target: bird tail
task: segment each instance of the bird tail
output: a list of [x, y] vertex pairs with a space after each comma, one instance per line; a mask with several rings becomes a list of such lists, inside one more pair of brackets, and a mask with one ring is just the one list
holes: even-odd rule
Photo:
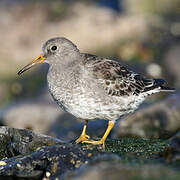
[[152, 91], [153, 94], [153, 90], [155, 92], [161, 92], [159, 91], [166, 92], [174, 92], [175, 90], [175, 88], [172, 88], [164, 86], [164, 84], [166, 81], [162, 79], [146, 79], [145, 81], [144, 79], [145, 86], [146, 86], [144, 90], [144, 92]]
[[160, 89], [161, 87], [160, 91], [167, 92], [174, 92], [175, 90], [175, 88], [165, 87], [167, 86], [161, 86]]

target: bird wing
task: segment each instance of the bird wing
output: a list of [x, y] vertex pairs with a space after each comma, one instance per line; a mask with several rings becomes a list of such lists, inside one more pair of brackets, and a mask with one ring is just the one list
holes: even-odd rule
[[109, 95], [116, 96], [123, 96], [136, 95], [159, 88], [166, 81], [159, 79], [147, 79], [140, 75], [132, 71], [118, 62], [93, 55], [88, 54], [84, 54], [85, 63], [90, 67], [92, 68], [93, 75], [102, 83], [104, 88], [107, 92]]

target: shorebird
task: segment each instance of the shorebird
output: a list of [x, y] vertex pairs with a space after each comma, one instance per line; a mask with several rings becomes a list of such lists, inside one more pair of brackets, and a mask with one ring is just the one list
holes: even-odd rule
[[[145, 99], [149, 95], [163, 91], [174, 91], [174, 88], [171, 88], [164, 86], [165, 80], [161, 79], [153, 79], [144, 77], [115, 61], [94, 55], [83, 53], [80, 52], [76, 45], [69, 40], [63, 37], [49, 39], [42, 47], [42, 54], [17, 73], [20, 75], [25, 71], [38, 64], [45, 63], [49, 63], [49, 70], [47, 76], [49, 91], [53, 98], [61, 108], [70, 113], [76, 117], [85, 121], [82, 133], [75, 143], [88, 143], [96, 145], [100, 144], [104, 147], [106, 138], [115, 124], [116, 120], [123, 116], [123, 115], [131, 113], [137, 109], [138, 107]], [[108, 120], [108, 126], [102, 138], [97, 141], [91, 139], [86, 133], [87, 124], [89, 120], [94, 120], [96, 119], [103, 120]]]

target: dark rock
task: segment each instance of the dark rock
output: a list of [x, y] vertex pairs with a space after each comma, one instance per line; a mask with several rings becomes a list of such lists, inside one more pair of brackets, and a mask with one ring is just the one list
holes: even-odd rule
[[[159, 165], [162, 158], [159, 154], [163, 154], [169, 145], [167, 140], [147, 139], [133, 138], [111, 139], [107, 139], [104, 150], [101, 146], [95, 146], [87, 144], [74, 144], [74, 141], [70, 143], [65, 143], [58, 139], [47, 136], [36, 134], [29, 130], [16, 129], [5, 127], [0, 127], [0, 159], [0, 179], [6, 180], [7, 179], [15, 179], [19, 180], [30, 179], [53, 179], [57, 178], [62, 179], [84, 178], [99, 179], [111, 179], [111, 177], [116, 180], [118, 176], [123, 178], [124, 180], [127, 175], [127, 178], [136, 177], [140, 177], [146, 172], [150, 178], [150, 172], [155, 169], [151, 166], [152, 162], [158, 165], [155, 167], [166, 170], [163, 164]], [[147, 165], [148, 165], [144, 172], [142, 169]], [[142, 168], [133, 167], [134, 164]], [[167, 170], [172, 174], [172, 169]], [[176, 175], [179, 176], [178, 172], [174, 171]], [[161, 172], [157, 178], [162, 176]], [[156, 177], [156, 172], [155, 174], [151, 177]], [[134, 169], [137, 173], [133, 174]]]
[[117, 126], [116, 127], [115, 132], [113, 137], [118, 138], [125, 136], [128, 137], [133, 137], [154, 138], [158, 138], [167, 139], [169, 138], [176, 133], [176, 132], [180, 127], [180, 93], [176, 92], [160, 102], [158, 102], [149, 106], [136, 111], [136, 112], [119, 121]]
[[176, 152], [180, 153], [180, 131], [178, 131], [175, 136], [174, 135], [171, 139], [170, 137], [170, 143], [169, 141], [170, 147], [173, 147]]
[[5, 166], [0, 166], [0, 176], [8, 176], [21, 177], [30, 179], [34, 178], [38, 179], [44, 177], [51, 178], [60, 177], [68, 170], [72, 170], [78, 168], [83, 164], [88, 162], [97, 152], [95, 150], [89, 150], [76, 145], [77, 146], [71, 145], [53, 145], [55, 146], [50, 146], [42, 147], [32, 153], [32, 154], [24, 156], [18, 156], [7, 159], [4, 159], [0, 161], [1, 163], [4, 162]]
[[[115, 169], [117, 168], [114, 166], [119, 166], [121, 161], [121, 158], [118, 156], [114, 154], [105, 154], [103, 155], [99, 155], [99, 156], [95, 158], [87, 164], [82, 165], [80, 168], [74, 171], [68, 172], [64, 174], [64, 180], [77, 179], [84, 179], [88, 180], [92, 179], [96, 180], [103, 179], [112, 179], [114, 180], [113, 175], [115, 173], [117, 173]], [[104, 176], [106, 171], [102, 172], [102, 169], [106, 170], [107, 174], [106, 175], [108, 176]], [[109, 173], [112, 172], [114, 169], [114, 173]], [[104, 167], [109, 167], [107, 168]]]
[[178, 163], [180, 166], [180, 130], [176, 135], [169, 139], [169, 146], [165, 149], [166, 150], [160, 153], [160, 157], [162, 157], [165, 162], [168, 163], [176, 162], [176, 166]]
[[95, 155], [101, 153], [100, 148], [98, 151], [98, 147], [89, 145], [82, 147], [78, 145], [67, 144], [62, 141], [58, 139], [43, 135], [36, 134], [29, 130], [24, 130], [5, 127], [0, 127], [0, 160], [0, 177], [13, 177], [33, 179], [40, 179], [43, 177], [59, 177], [68, 170], [72, 170], [78, 168], [83, 164], [88, 162]]
[[176, 171], [165, 166], [158, 164], [147, 164], [143, 165], [131, 164], [125, 164], [119, 161], [113, 161], [113, 159], [112, 159], [108, 161], [102, 160], [94, 162], [90, 162], [90, 163], [86, 165], [86, 167], [82, 166], [76, 173], [69, 173], [65, 176], [65, 180], [111, 180], [109, 179], [116, 180], [130, 180], [134, 179], [143, 180], [147, 179], [152, 180], [165, 180], [163, 179], [172, 180], [177, 180], [180, 178], [180, 174]]
[[0, 159], [5, 158], [9, 158], [16, 155], [25, 154], [30, 153], [34, 151], [38, 148], [44, 146], [48, 146], [58, 144], [62, 144], [66, 143], [60, 140], [49, 136], [37, 134], [33, 132], [30, 130], [10, 128], [2, 126], [1, 128], [0, 126]]

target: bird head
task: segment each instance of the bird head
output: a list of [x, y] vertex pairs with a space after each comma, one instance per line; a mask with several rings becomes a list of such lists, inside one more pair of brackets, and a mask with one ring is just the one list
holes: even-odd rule
[[18, 75], [20, 75], [29, 69], [39, 64], [46, 63], [50, 64], [51, 65], [63, 65], [64, 60], [67, 64], [68, 59], [69, 61], [73, 59], [75, 59], [74, 58], [79, 52], [78, 48], [69, 40], [63, 37], [57, 37], [55, 38], [49, 39], [49, 40], [45, 42], [42, 48], [42, 54], [41, 54], [31, 62], [28, 64], [18, 72]]

